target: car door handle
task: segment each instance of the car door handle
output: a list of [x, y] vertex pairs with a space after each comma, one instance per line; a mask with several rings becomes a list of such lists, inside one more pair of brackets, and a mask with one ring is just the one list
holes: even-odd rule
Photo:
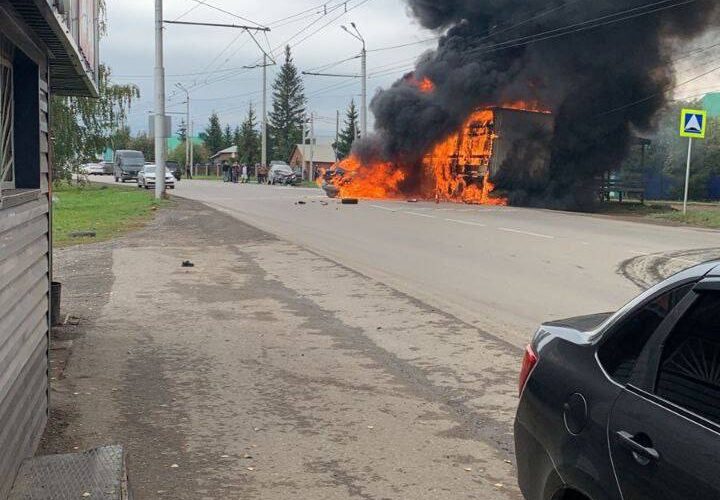
[[621, 445], [625, 448], [645, 459], [655, 461], [659, 460], [660, 456], [656, 449], [644, 445], [638, 442], [633, 435], [625, 431], [619, 431], [615, 433], [619, 440]]

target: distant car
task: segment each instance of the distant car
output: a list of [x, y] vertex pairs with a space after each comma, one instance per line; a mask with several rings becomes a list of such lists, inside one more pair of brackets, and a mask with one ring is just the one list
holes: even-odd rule
[[83, 172], [89, 175], [105, 175], [105, 170], [103, 165], [99, 163], [90, 163], [83, 165]]
[[[143, 188], [147, 189], [154, 188], [156, 183], [156, 165], [145, 165], [138, 174], [137, 182], [138, 188]], [[165, 184], [167, 189], [174, 189], [176, 180], [172, 173], [166, 170], [165, 177]]]
[[104, 161], [100, 163], [103, 167], [103, 174], [106, 175], [113, 175], [114, 171], [114, 163], [112, 162], [108, 162]]
[[296, 185], [300, 184], [301, 179], [293, 170], [290, 166], [284, 163], [278, 163], [272, 162], [276, 164], [272, 165], [268, 174], [268, 183], [271, 184]]
[[114, 165], [114, 172], [115, 182], [124, 182], [127, 180], [137, 180], [138, 174], [142, 169], [145, 164], [145, 159], [143, 153], [139, 151], [129, 150], [119, 150], [115, 152]]
[[525, 351], [519, 385], [521, 396], [515, 422], [515, 444], [519, 486], [528, 500], [604, 499], [701, 499], [720, 498], [720, 330], [720, 260], [695, 266], [672, 277], [645, 292], [614, 314], [602, 314], [557, 321], [542, 325]]

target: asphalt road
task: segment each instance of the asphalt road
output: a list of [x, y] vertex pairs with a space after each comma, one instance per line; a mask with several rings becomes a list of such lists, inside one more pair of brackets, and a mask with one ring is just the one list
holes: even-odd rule
[[341, 205], [318, 189], [226, 184], [219, 182], [182, 180], [173, 194], [202, 202], [375, 279], [490, 333], [495, 337], [521, 347], [538, 324], [545, 320], [616, 309], [646, 286], [668, 273], [720, 255], [720, 232], [631, 222], [601, 217], [542, 210], [393, 201], [363, 201], [357, 206]]
[[[341, 205], [317, 190], [183, 180], [173, 194], [205, 203], [180, 200], [143, 229], [115, 241], [56, 252], [57, 277], [64, 282], [64, 307], [80, 319], [69, 367], [54, 383], [53, 436], [44, 449], [55, 452], [119, 441], [128, 445], [137, 498], [429, 498], [518, 499], [512, 438], [521, 347], [541, 320], [616, 308], [645, 286], [676, 270], [719, 254], [717, 232], [633, 223], [603, 218], [538, 210], [362, 200], [358, 206]], [[196, 263], [192, 269], [179, 267], [186, 258]]]

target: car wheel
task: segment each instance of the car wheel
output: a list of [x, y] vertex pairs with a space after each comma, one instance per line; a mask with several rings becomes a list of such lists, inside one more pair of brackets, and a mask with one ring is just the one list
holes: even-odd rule
[[114, 177], [114, 182], [117, 183], [119, 182], [119, 180], [117, 176]]

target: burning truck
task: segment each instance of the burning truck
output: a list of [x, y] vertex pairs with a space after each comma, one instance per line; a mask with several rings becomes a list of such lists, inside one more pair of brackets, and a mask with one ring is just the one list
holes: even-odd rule
[[[506, 170], [530, 172], [541, 177], [547, 170], [550, 160], [550, 140], [554, 126], [553, 115], [536, 105], [512, 103], [507, 105], [479, 109], [472, 113], [459, 130], [434, 145], [413, 164], [404, 165], [390, 162], [362, 160], [358, 153], [341, 162], [324, 176], [323, 188], [330, 197], [389, 198], [417, 197], [429, 200], [475, 204], [504, 205], [508, 202], [500, 193], [495, 193], [494, 179]], [[518, 157], [517, 152], [525, 149], [521, 146], [529, 141], [538, 144], [532, 137], [544, 137], [534, 149], [532, 156]]]

